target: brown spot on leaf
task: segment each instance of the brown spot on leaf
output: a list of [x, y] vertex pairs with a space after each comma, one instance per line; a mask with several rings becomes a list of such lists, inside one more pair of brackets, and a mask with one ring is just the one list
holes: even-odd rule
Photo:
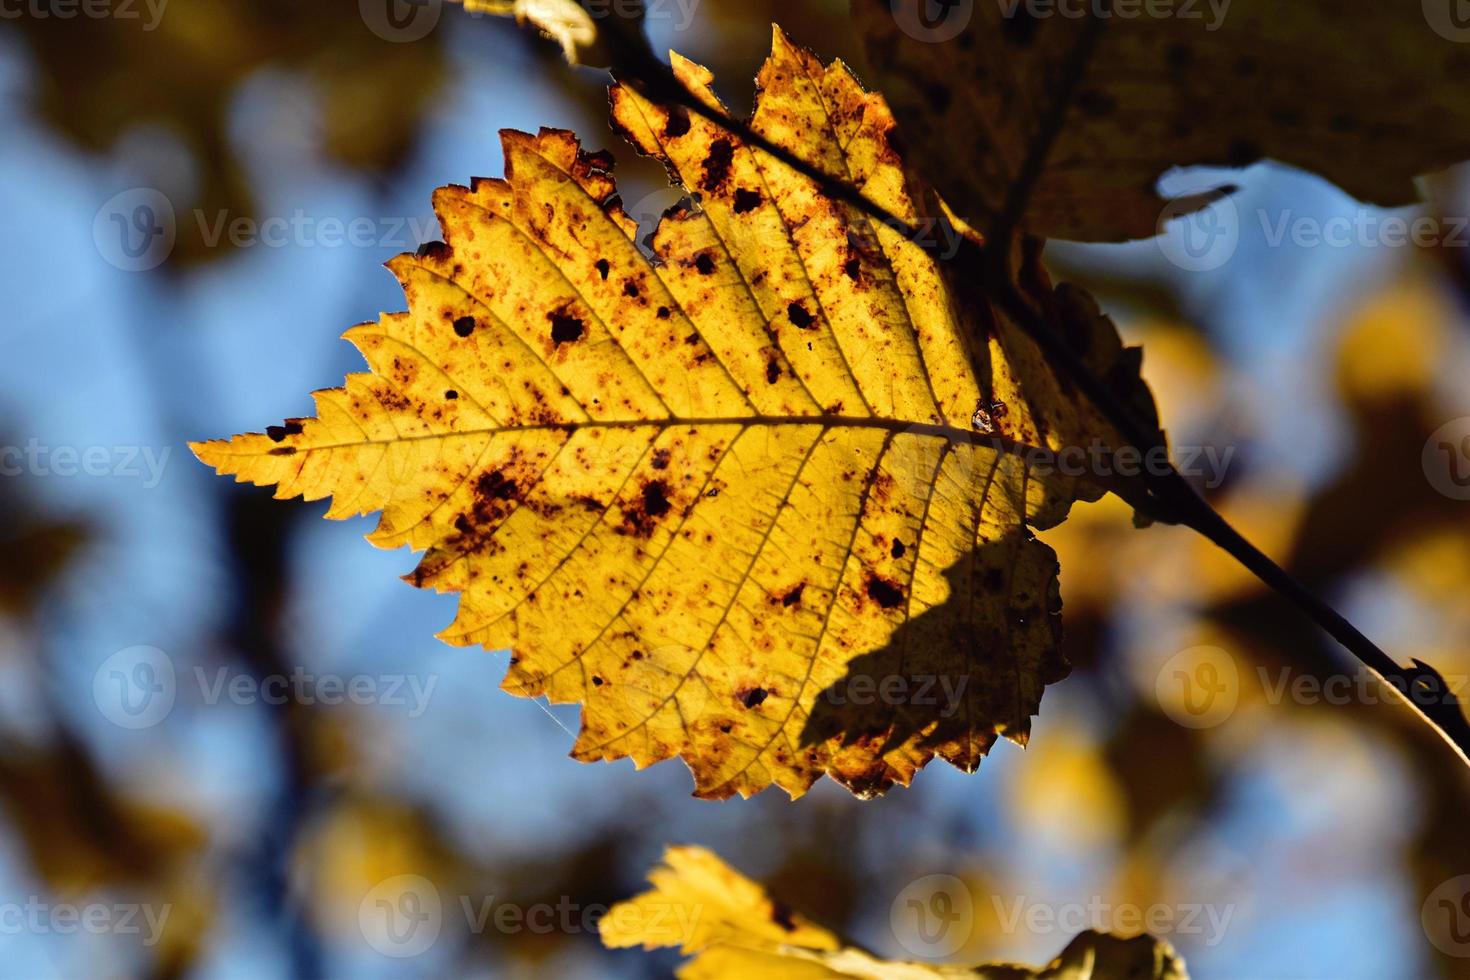
[[456, 319], [453, 323], [454, 332], [460, 337], [468, 337], [474, 330], [476, 326], [476, 319], [472, 316], [463, 316]]
[[684, 106], [675, 106], [669, 112], [664, 128], [664, 136], [671, 138], [676, 138], [688, 133], [691, 127], [689, 113]]
[[815, 318], [800, 302], [794, 302], [788, 305], [787, 311], [789, 319], [799, 329], [809, 329], [815, 322]]
[[718, 190], [727, 180], [733, 160], [734, 146], [728, 138], [720, 138], [713, 142], [704, 162], [704, 174], [700, 184], [702, 190], [712, 193]]
[[570, 343], [578, 340], [585, 334], [585, 326], [581, 318], [569, 315], [567, 306], [547, 314], [547, 318], [552, 323], [551, 338], [555, 346], [559, 346], [564, 343]]
[[753, 688], [746, 688], [737, 692], [737, 696], [745, 707], [752, 709], [757, 707], [767, 699], [769, 692], [763, 688], [757, 687]]
[[902, 587], [891, 581], [875, 575], [870, 574], [867, 581], [866, 588], [867, 595], [875, 601], [881, 608], [888, 609], [895, 608], [903, 603], [905, 596]]
[[301, 420], [286, 420], [284, 424], [279, 426], [267, 426], [266, 435], [274, 442], [281, 442], [289, 435], [297, 435], [302, 433], [303, 429]]
[[610, 262], [604, 258], [596, 262], [595, 266], [602, 280], [606, 281], [610, 272]]
[[698, 272], [702, 275], [708, 275], [713, 273], [715, 267], [712, 257], [706, 252], [699, 255], [696, 259], [694, 264]]
[[646, 538], [652, 535], [655, 522], [673, 508], [668, 498], [669, 486], [662, 480], [655, 480], [645, 484], [641, 493], [630, 505], [625, 505], [623, 513], [624, 520], [618, 529], [619, 533], [641, 538]]
[[733, 209], [736, 214], [743, 214], [758, 208], [763, 200], [761, 195], [758, 191], [742, 188], [735, 191]]
[[892, 557], [896, 559], [902, 558], [906, 551], [906, 546], [901, 542], [895, 539], [892, 543], [891, 552]]

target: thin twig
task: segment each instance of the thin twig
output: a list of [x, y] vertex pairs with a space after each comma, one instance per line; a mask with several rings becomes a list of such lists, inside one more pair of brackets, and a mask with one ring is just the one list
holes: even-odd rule
[[[831, 197], [851, 205], [898, 232], [939, 261], [958, 264], [961, 269], [976, 274], [986, 296], [1035, 341], [1055, 367], [1059, 368], [1134, 447], [1144, 450], [1158, 442], [1158, 433], [1135, 415], [1024, 298], [1013, 282], [1009, 265], [1009, 239], [1018, 227], [1065, 112], [1057, 109], [1055, 126], [1043, 125], [1027, 156], [1027, 173], [1019, 175], [996, 227], [984, 247], [960, 234], [958, 251], [948, 252], [921, 234], [920, 230], [872, 200], [855, 187], [831, 175], [695, 96], [651, 50], [639, 35], [639, 43], [620, 44], [614, 75], [657, 103], [681, 105], [814, 181]], [[1129, 502], [1159, 519], [1188, 526], [1224, 550], [1264, 583], [1312, 619], [1402, 699], [1470, 766], [1470, 726], [1461, 704], [1440, 673], [1417, 659], [1411, 668], [1403, 668], [1323, 600], [1254, 546], [1193, 488], [1171, 461], [1165, 474], [1145, 473], [1146, 499], [1128, 495]], [[1092, 29], [1078, 46], [1075, 64], [1086, 65], [1100, 35]], [[1084, 73], [1079, 69], [1069, 83], [1074, 89]]]

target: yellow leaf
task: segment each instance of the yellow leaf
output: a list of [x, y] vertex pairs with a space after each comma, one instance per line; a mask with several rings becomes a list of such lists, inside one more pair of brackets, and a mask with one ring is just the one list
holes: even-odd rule
[[1417, 201], [1413, 178], [1470, 158], [1470, 104], [1444, 80], [1470, 70], [1470, 26], [1457, 22], [1450, 3], [1359, 3], [1348, 9], [1335, 0], [1211, 0], [1118, 4], [1068, 3], [952, 3], [932, 17], [930, 0], [853, 1], [851, 5], [882, 88], [914, 147], [915, 160], [960, 214], [984, 229], [1028, 171], [1040, 174], [1030, 192], [1026, 225], [1034, 234], [1092, 242], [1154, 236], [1164, 215], [1184, 214], [1211, 199], [1209, 195], [1177, 201], [1167, 208], [1154, 187], [1172, 167], [1202, 164], [1241, 167], [1267, 157], [1321, 174], [1364, 202], [1391, 208]]
[[600, 929], [604, 944], [611, 948], [641, 946], [646, 949], [668, 946], [690, 953], [725, 944], [769, 946], [794, 945], [817, 950], [837, 950], [840, 944], [834, 935], [770, 899], [760, 886], [736, 872], [707, 849], [689, 846], [667, 847], [662, 864], [648, 875], [654, 890], [615, 905], [601, 921]]
[[1167, 942], [1144, 935], [1128, 938], [1090, 931], [1079, 934], [1047, 967], [1033, 968], [1009, 964], [987, 964], [971, 968], [879, 960], [859, 948], [841, 945], [836, 937], [770, 899], [758, 885], [731, 869], [712, 852], [699, 847], [668, 847], [663, 863], [648, 876], [654, 889], [611, 908], [599, 924], [603, 942], [610, 948], [641, 946], [646, 949], [676, 946], [693, 957], [679, 971], [680, 980], [739, 980], [754, 976], [785, 980], [826, 980], [830, 978], [861, 978], [865, 980], [929, 980], [965, 977], [992, 980], [1188, 980], [1184, 965]]
[[643, 14], [642, 5], [628, 0], [610, 5], [596, 4], [591, 9], [576, 0], [462, 0], [466, 9], [473, 13], [513, 17], [521, 24], [531, 24], [558, 43], [570, 65], [605, 66], [613, 62], [617, 39], [604, 36], [609, 32], [616, 35], [623, 31], [630, 35], [641, 33]]
[[[864, 795], [907, 781], [935, 754], [970, 771], [1000, 734], [1024, 743], [1044, 685], [1062, 677], [1055, 555], [1029, 532], [1061, 521], [1073, 500], [1099, 497], [1097, 486], [1039, 464], [1035, 452], [1119, 441], [1047, 366], [1036, 345], [911, 242], [823, 195], [815, 184], [695, 115], [665, 110], [620, 87], [612, 90], [615, 125], [700, 199], [666, 214], [646, 254], [616, 196], [608, 155], [588, 153], [565, 131], [504, 132], [507, 178], [443, 188], [434, 197], [446, 240], [390, 261], [410, 308], [347, 332], [373, 369], [316, 396], [318, 417], [194, 447], [204, 462], [287, 496], [334, 497], [328, 518], [383, 511], [373, 544], [426, 550], [412, 584], [463, 594], [447, 643], [513, 649], [508, 691], [586, 705], [573, 756], [584, 761], [632, 758], [639, 767], [678, 755], [690, 765], [699, 796], [747, 795], [775, 783], [796, 797], [825, 772]], [[776, 33], [753, 126], [860, 188], [893, 213], [925, 228], [939, 206], [897, 156], [889, 111], [839, 64], [826, 67]], [[1100, 374], [1149, 414], [1136, 356], [1080, 290], [1049, 286], [1036, 249], [1026, 250], [1019, 286]], [[676, 56], [675, 72], [714, 105], [706, 71]]]

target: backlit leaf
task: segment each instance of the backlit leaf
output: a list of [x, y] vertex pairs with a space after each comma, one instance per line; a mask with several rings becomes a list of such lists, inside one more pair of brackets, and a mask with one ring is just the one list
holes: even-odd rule
[[[814, 183], [687, 111], [670, 112], [621, 87], [613, 90], [614, 124], [699, 199], [667, 213], [645, 252], [615, 194], [610, 156], [584, 152], [569, 132], [504, 133], [507, 178], [442, 188], [434, 199], [446, 240], [388, 263], [408, 294], [409, 310], [347, 332], [373, 369], [316, 396], [317, 417], [194, 447], [203, 461], [244, 481], [277, 485], [277, 496], [333, 497], [329, 518], [383, 511], [373, 544], [426, 550], [412, 583], [462, 596], [446, 642], [513, 650], [507, 690], [586, 706], [573, 755], [582, 760], [684, 758], [703, 797], [753, 793], [773, 783], [798, 796], [825, 772], [864, 795], [907, 781], [935, 754], [969, 771], [1000, 734], [1024, 743], [1044, 685], [1063, 676], [1055, 555], [1029, 532], [1061, 521], [1073, 500], [1099, 497], [1097, 486], [1039, 467], [1033, 451], [1119, 444], [1115, 434], [1050, 371], [1034, 344], [916, 245], [822, 194]], [[838, 64], [825, 67], [776, 33], [753, 126], [858, 187], [905, 220], [932, 229], [939, 204], [899, 160], [887, 107]], [[1123, 397], [1151, 412], [1137, 361], [1084, 293], [1048, 284], [1035, 249], [1025, 250], [1019, 287]], [[674, 69], [699, 96], [714, 101], [706, 71], [676, 56]]]
[[1090, 931], [1077, 935], [1054, 961], [1041, 969], [1005, 963], [966, 967], [883, 961], [856, 947], [842, 946], [836, 936], [768, 897], [761, 888], [702, 847], [668, 847], [662, 864], [648, 875], [654, 889], [612, 907], [599, 923], [603, 941], [608, 947], [677, 948], [693, 957], [678, 971], [679, 980], [739, 980], [755, 976], [784, 980], [838, 980], [843, 977], [870, 980], [928, 980], [966, 977], [987, 980], [1187, 980], [1186, 967], [1167, 942], [1144, 935], [1128, 938]]
[[[924, 0], [851, 0], [880, 83], [914, 149], [916, 163], [961, 214], [983, 229], [1035, 162], [1041, 164], [1024, 222], [1031, 232], [1049, 237], [1102, 242], [1155, 235], [1166, 204], [1155, 191], [1157, 179], [1172, 167], [1205, 164], [1239, 167], [1268, 157], [1321, 174], [1364, 202], [1387, 207], [1418, 201], [1413, 178], [1470, 158], [1470, 105], [1447, 79], [1462, 78], [1470, 68], [1470, 26], [1458, 21], [1453, 3], [1220, 0], [1097, 3], [1074, 0], [1007, 0], [940, 5]], [[1209, 195], [1169, 206], [1170, 216], [1191, 210]]]

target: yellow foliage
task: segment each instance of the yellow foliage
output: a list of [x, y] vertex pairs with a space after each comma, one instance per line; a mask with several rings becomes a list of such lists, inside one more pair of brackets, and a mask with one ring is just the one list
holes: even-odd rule
[[[1058, 523], [1073, 501], [1102, 493], [1084, 480], [1037, 468], [1033, 450], [1118, 443], [1115, 435], [1048, 367], [1034, 344], [914, 243], [824, 195], [816, 184], [696, 115], [652, 104], [625, 87], [612, 89], [614, 125], [699, 198], [666, 214], [646, 253], [618, 200], [607, 154], [584, 152], [570, 132], [504, 133], [507, 178], [439, 189], [434, 199], [446, 239], [388, 263], [408, 294], [409, 310], [347, 332], [373, 369], [316, 396], [318, 416], [194, 448], [220, 472], [313, 500], [332, 495], [331, 518], [382, 510], [373, 544], [427, 549], [412, 584], [463, 595], [447, 643], [513, 649], [507, 690], [586, 705], [573, 756], [584, 761], [631, 757], [639, 767], [678, 755], [690, 765], [699, 796], [749, 795], [774, 782], [796, 797], [825, 772], [864, 795], [907, 781], [935, 754], [969, 771], [1000, 734], [1024, 742], [1044, 685], [1062, 677], [1055, 555], [1028, 530]], [[840, 64], [825, 67], [777, 31], [752, 125], [916, 225], [936, 229], [937, 202], [898, 157], [888, 109]], [[1019, 285], [1129, 401], [1150, 407], [1136, 361], [1085, 293], [1048, 284], [1034, 249], [1025, 255]], [[717, 105], [706, 70], [675, 56], [674, 70], [699, 97]]]
[[641, 946], [646, 949], [675, 946], [694, 957], [679, 970], [680, 980], [737, 980], [757, 976], [781, 980], [827, 980], [831, 978], [862, 978], [866, 980], [924, 980], [965, 977], [987, 980], [1188, 980], [1184, 965], [1167, 943], [1144, 935], [1127, 939], [1090, 931], [1078, 935], [1054, 961], [1041, 969], [1008, 964], [988, 964], [971, 968], [880, 960], [857, 947], [843, 946], [834, 935], [771, 900], [760, 887], [726, 865], [715, 854], [698, 847], [669, 847], [662, 865], [649, 874], [653, 889], [610, 909], [599, 926], [605, 945], [614, 948]]

